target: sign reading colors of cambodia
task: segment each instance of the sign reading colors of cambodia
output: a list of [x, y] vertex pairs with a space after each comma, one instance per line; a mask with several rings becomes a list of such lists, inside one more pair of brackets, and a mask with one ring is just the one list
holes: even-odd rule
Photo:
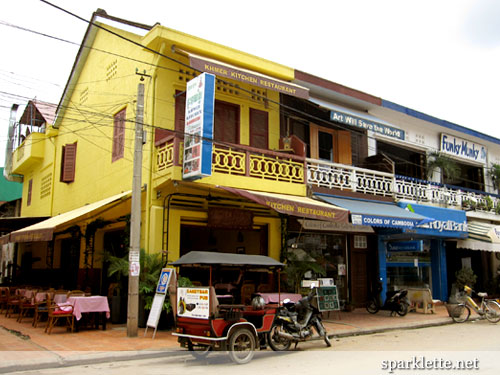
[[479, 144], [474, 143], [470, 141], [455, 137], [454, 136], [442, 133], [441, 135], [440, 150], [442, 153], [453, 156], [463, 159], [471, 161], [478, 162], [482, 164], [486, 164], [487, 152], [486, 147]]
[[183, 166], [183, 179], [197, 179], [211, 175], [212, 163], [212, 148], [215, 94], [215, 75], [204, 73], [187, 83], [186, 98], [185, 129]]

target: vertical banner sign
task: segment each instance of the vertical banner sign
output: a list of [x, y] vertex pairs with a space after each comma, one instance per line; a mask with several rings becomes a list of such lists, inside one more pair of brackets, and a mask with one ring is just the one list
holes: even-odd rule
[[212, 163], [212, 147], [214, 115], [215, 87], [215, 75], [204, 73], [187, 83], [186, 98], [185, 129], [183, 163], [183, 179], [197, 179], [211, 175]]
[[146, 335], [148, 327], [154, 328], [153, 339], [155, 338], [156, 331], [166, 295], [172, 274], [176, 271], [172, 268], [163, 268], [161, 271], [156, 291], [146, 325], [144, 336]]

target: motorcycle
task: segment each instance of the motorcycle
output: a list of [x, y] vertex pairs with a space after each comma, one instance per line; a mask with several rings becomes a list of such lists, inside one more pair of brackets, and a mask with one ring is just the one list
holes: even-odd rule
[[318, 308], [317, 288], [313, 288], [307, 296], [295, 303], [285, 300], [283, 305], [278, 308], [273, 325], [267, 335], [268, 343], [272, 350], [277, 351], [285, 351], [289, 349], [292, 343], [295, 343], [295, 348], [299, 342], [310, 340], [313, 336], [313, 327], [329, 348], [331, 344], [326, 331], [323, 325], [321, 318], [321, 313]]
[[386, 302], [382, 305], [381, 301], [380, 294], [382, 290], [382, 286], [380, 282], [377, 288], [378, 295], [372, 298], [368, 303], [366, 307], [367, 311], [372, 314], [376, 314], [380, 310], [386, 310], [391, 311], [390, 315], [392, 316], [396, 314], [400, 316], [405, 316], [408, 312], [409, 302], [407, 298], [408, 290], [403, 290], [395, 291], [386, 293]]

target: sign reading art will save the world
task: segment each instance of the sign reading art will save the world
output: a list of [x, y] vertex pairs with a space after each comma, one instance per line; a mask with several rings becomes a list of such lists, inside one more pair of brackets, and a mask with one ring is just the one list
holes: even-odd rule
[[187, 83], [186, 97], [185, 130], [183, 162], [183, 179], [197, 179], [211, 175], [212, 163], [212, 150], [215, 92], [215, 75], [204, 73]]
[[444, 134], [441, 134], [440, 151], [445, 154], [471, 161], [478, 162], [482, 164], [486, 164], [487, 152], [486, 147], [472, 142], [464, 139], [458, 138], [454, 136], [442, 133]]

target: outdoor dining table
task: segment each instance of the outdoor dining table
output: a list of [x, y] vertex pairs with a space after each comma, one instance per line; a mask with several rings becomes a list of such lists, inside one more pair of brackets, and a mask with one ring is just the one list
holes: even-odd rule
[[100, 323], [97, 321], [101, 320], [104, 331], [106, 328], [106, 321], [110, 316], [110, 310], [107, 297], [103, 296], [79, 296], [77, 297], [69, 297], [64, 303], [60, 304], [60, 305], [63, 310], [65, 306], [71, 305], [73, 308], [73, 314], [77, 321], [77, 331], [78, 329], [78, 321], [80, 321], [82, 317], [82, 314], [89, 313], [97, 313], [100, 319], [96, 320], [96, 329]]
[[292, 302], [297, 302], [302, 298], [302, 294], [290, 293], [266, 293], [260, 292], [255, 294], [258, 295], [262, 296], [266, 304], [276, 304], [282, 302], [286, 299], [288, 299]]

